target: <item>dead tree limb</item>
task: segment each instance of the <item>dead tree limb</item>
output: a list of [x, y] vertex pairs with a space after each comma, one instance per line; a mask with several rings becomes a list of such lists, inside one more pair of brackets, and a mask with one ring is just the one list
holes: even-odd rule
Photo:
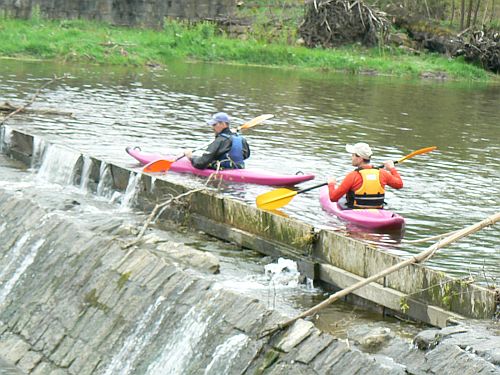
[[[154, 208], [148, 217], [143, 226], [141, 230], [135, 239], [122, 246], [122, 249], [126, 249], [131, 247], [135, 245], [140, 242], [150, 224], [160, 216], [167, 206], [173, 202], [181, 200], [180, 199], [199, 191], [205, 190], [205, 188], [211, 181], [219, 176], [220, 164], [221, 163], [217, 163], [217, 168], [208, 178], [205, 184], [204, 188], [193, 189], [171, 198], [166, 201], [162, 203], [156, 204]], [[220, 180], [219, 185], [220, 187]]]
[[0, 126], [5, 124], [6, 121], [10, 118], [18, 113], [23, 111], [28, 107], [33, 104], [36, 99], [44, 88], [57, 81], [67, 78], [66, 74], [61, 77], [55, 76], [49, 81], [41, 85], [33, 96], [26, 104], [21, 107], [18, 108], [14, 111], [9, 114], [0, 122]]
[[313, 48], [319, 46], [329, 48], [359, 42], [367, 46], [373, 46], [386, 40], [390, 24], [385, 13], [370, 7], [361, 1], [343, 0], [335, 0], [315, 1], [306, 1], [304, 19], [299, 28], [299, 34], [302, 38], [306, 46]]

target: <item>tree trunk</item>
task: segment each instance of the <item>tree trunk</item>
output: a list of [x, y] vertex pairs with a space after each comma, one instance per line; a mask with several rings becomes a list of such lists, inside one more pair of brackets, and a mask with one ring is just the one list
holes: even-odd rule
[[455, 0], [452, 0], [451, 16], [450, 19], [450, 25], [452, 25], [454, 20], [455, 10]]
[[487, 15], [488, 9], [488, 2], [486, 2], [481, 23], [483, 26], [486, 22]]
[[469, 3], [467, 13], [467, 17], [466, 28], [469, 28], [471, 25], [472, 12], [473, 4], [473, 0], [469, 0]]
[[460, 31], [463, 31], [464, 27], [464, 23], [465, 9], [465, 0], [461, 0], [461, 12], [460, 27]]
[[424, 0], [425, 5], [428, 17], [428, 19], [432, 19], [431, 18], [430, 10], [428, 5], [427, 0]]
[[481, 1], [482, 0], [477, 0], [476, 7], [474, 12], [473, 25], [475, 26], [477, 22], [477, 16], [478, 14]]

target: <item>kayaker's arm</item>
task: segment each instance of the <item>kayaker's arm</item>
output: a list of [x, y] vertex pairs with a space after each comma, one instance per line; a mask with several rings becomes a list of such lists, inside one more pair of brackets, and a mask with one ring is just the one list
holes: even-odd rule
[[243, 151], [242, 149], [243, 155], [243, 159], [245, 159], [245, 160], [250, 157], [251, 151], [250, 153], [250, 148], [245, 138], [243, 138]]
[[201, 156], [193, 156], [191, 159], [192, 166], [198, 169], [203, 169], [207, 168], [210, 163], [217, 159], [219, 155], [229, 152], [231, 146], [227, 139], [223, 137], [218, 136], [206, 149]]
[[346, 194], [351, 188], [355, 182], [354, 178], [356, 177], [357, 172], [354, 171], [349, 173], [338, 187], [335, 186], [334, 180], [329, 181], [328, 187], [329, 189], [329, 197], [332, 202], [336, 202]]
[[381, 183], [382, 183], [396, 189], [401, 189], [403, 186], [403, 182], [398, 172], [394, 166], [394, 164], [391, 160], [391, 162], [387, 162], [386, 161], [385, 166], [387, 170], [381, 170]]
[[207, 148], [203, 153], [201, 156], [193, 156], [191, 159], [192, 166], [198, 169], [204, 169], [215, 159], [220, 143], [216, 138]]

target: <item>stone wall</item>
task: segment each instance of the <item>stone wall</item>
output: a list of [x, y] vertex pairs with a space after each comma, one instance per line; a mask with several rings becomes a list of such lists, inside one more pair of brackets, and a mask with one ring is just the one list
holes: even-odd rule
[[52, 19], [72, 19], [81, 18], [102, 21], [117, 25], [155, 27], [161, 27], [165, 17], [195, 20], [221, 18], [230, 13], [234, 5], [235, 0], [118, 0], [35, 0], [0, 0], [0, 10], [4, 13], [17, 18], [29, 18], [35, 12], [40, 12], [42, 16]]

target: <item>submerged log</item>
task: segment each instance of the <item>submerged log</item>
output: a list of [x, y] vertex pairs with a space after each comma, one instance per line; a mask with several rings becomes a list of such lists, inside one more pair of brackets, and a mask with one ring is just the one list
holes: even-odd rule
[[15, 112], [33, 113], [47, 115], [54, 115], [73, 116], [72, 112], [61, 111], [52, 109], [30, 109], [21, 107], [17, 107], [7, 102], [2, 103], [4, 104], [0, 104], [0, 112], [8, 114]]
[[7, 120], [17, 114], [21, 112], [26, 111], [27, 108], [33, 104], [44, 88], [57, 81], [62, 80], [69, 76], [65, 73], [62, 77], [54, 76], [51, 80], [44, 83], [38, 88], [36, 92], [28, 102], [24, 105], [13, 110], [11, 104], [5, 103], [7, 111], [10, 111], [5, 117], [1, 118], [0, 125], [4, 125]]
[[311, 0], [305, 4], [305, 15], [302, 23], [299, 27], [299, 34], [304, 41], [306, 46], [311, 47], [321, 46], [327, 48], [359, 42], [366, 46], [374, 46], [381, 41], [385, 41], [390, 23], [386, 18], [386, 14], [370, 7], [365, 4], [360, 0], [353, 1], [345, 0], [325, 0], [321, 1]]

